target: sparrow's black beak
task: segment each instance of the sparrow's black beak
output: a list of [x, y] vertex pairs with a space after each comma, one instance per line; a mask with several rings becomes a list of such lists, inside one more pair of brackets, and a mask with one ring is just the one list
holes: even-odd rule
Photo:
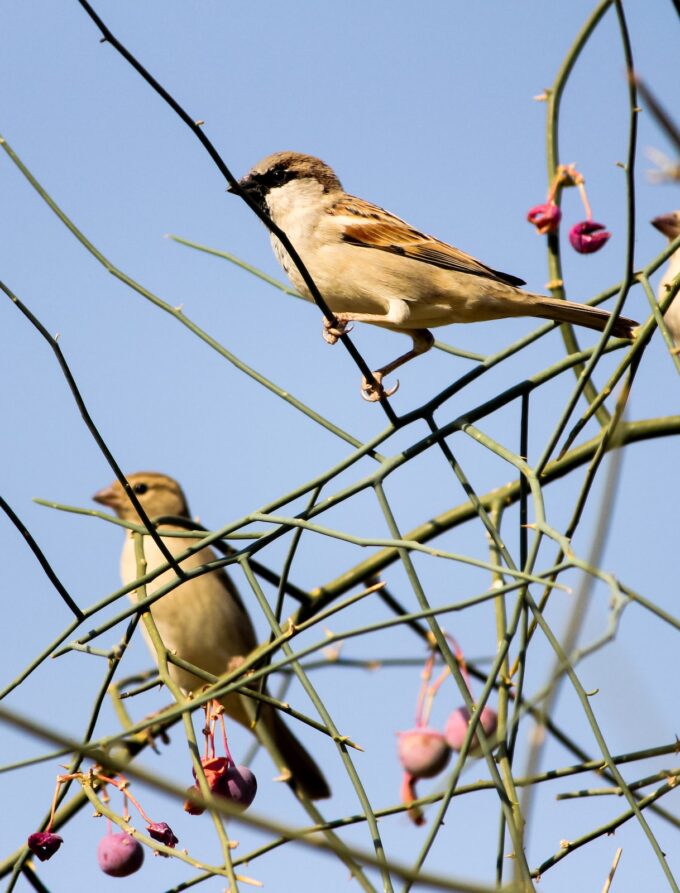
[[[244, 192], [249, 192], [253, 185], [253, 181], [248, 177], [244, 177], [235, 184]], [[228, 193], [236, 194], [236, 189], [234, 185], [229, 185], [226, 190]]]
[[[237, 182], [240, 189], [252, 202], [261, 207], [265, 204], [265, 191], [260, 180], [250, 176], [246, 176]], [[235, 193], [235, 189], [230, 185], [227, 190], [228, 192]]]
[[[259, 184], [252, 178], [247, 176], [236, 182], [241, 191], [250, 194], [257, 191]], [[229, 185], [225, 191], [235, 194], [236, 190], [233, 185]]]

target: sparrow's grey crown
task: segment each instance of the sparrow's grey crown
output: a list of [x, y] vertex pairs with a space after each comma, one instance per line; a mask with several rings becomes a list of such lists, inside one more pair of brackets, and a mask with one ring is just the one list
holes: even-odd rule
[[342, 191], [342, 185], [332, 169], [321, 160], [313, 156], [290, 151], [283, 151], [268, 156], [252, 168], [246, 176], [239, 181], [239, 185], [256, 204], [264, 205], [268, 194], [271, 190], [282, 186], [295, 179], [314, 179], [322, 185], [325, 192]]

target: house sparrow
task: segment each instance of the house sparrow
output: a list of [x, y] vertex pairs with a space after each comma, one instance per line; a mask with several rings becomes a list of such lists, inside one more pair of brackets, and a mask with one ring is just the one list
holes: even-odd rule
[[[337, 321], [337, 327], [324, 320], [324, 339], [334, 344], [352, 321], [367, 322], [411, 336], [413, 349], [373, 372], [379, 391], [364, 380], [361, 394], [371, 402], [394, 393], [398, 384], [389, 391], [382, 390], [381, 379], [405, 363], [432, 348], [434, 340], [429, 328], [454, 323], [522, 316], [533, 316], [603, 330], [611, 314], [604, 310], [521, 291], [523, 280], [491, 269], [462, 251], [416, 229], [380, 207], [346, 193], [331, 167], [313, 156], [292, 152], [279, 152], [260, 161], [239, 183], [240, 187], [288, 236]], [[274, 253], [297, 290], [309, 301], [313, 299], [300, 274], [277, 237], [271, 236]], [[636, 323], [620, 316], [611, 334], [630, 339]]]
[[[153, 604], [151, 613], [165, 647], [179, 657], [216, 676], [224, 675], [257, 646], [255, 631], [245, 606], [233, 583], [224, 570], [220, 569], [184, 582]], [[295, 789], [312, 799], [330, 797], [330, 790], [323, 775], [313, 759], [285, 724], [278, 711], [267, 705], [262, 704], [257, 726], [253, 729], [241, 695], [231, 693], [222, 700], [225, 713], [260, 737], [264, 726], [278, 753], [273, 755], [282, 770], [289, 770]], [[148, 517], [173, 516], [190, 518], [186, 499], [178, 483], [166, 475], [154, 472], [141, 472], [126, 476]], [[93, 496], [95, 501], [110, 508], [123, 520], [139, 523], [140, 519], [120, 483], [116, 481]], [[123, 583], [129, 584], [138, 578], [132, 533], [127, 530], [120, 566]], [[185, 693], [198, 692], [206, 685], [206, 681], [170, 663], [169, 674]], [[144, 536], [143, 540], [148, 572], [167, 562], [151, 537]], [[182, 562], [182, 568], [189, 570], [216, 560], [216, 554], [207, 546]], [[179, 554], [195, 543], [194, 539], [179, 537], [164, 537], [163, 541], [173, 555]], [[149, 583], [146, 591], [150, 594], [175, 579], [174, 571], [168, 570]], [[156, 652], [143, 626], [143, 634], [155, 658]], [[131, 601], [136, 601], [135, 593], [130, 593]]]
[[[669, 242], [674, 241], [680, 234], [680, 211], [675, 211], [656, 217], [651, 221], [652, 225], [668, 238]], [[680, 301], [677, 294], [664, 314], [664, 320], [675, 345], [675, 352], [680, 352]], [[672, 283], [680, 273], [680, 249], [677, 249], [671, 256], [658, 288], [658, 297], [660, 301], [665, 298]]]

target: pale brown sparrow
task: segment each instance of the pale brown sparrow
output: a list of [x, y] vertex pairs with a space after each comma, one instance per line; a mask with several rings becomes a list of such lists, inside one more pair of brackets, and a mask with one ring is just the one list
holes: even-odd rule
[[[522, 291], [523, 280], [493, 270], [457, 248], [413, 228], [404, 221], [381, 208], [345, 192], [333, 169], [314, 156], [287, 151], [268, 156], [239, 181], [239, 187], [286, 233], [338, 323], [336, 327], [324, 320], [324, 339], [333, 344], [352, 321], [367, 322], [411, 336], [413, 349], [373, 372], [381, 393], [364, 381], [361, 394], [370, 401], [379, 400], [383, 392], [380, 383], [383, 377], [414, 357], [431, 349], [434, 340], [429, 329], [437, 326], [521, 316], [538, 317], [603, 330], [611, 314], [604, 310]], [[303, 278], [276, 236], [271, 237], [274, 253], [297, 290], [308, 300], [313, 300]], [[631, 339], [636, 322], [620, 316], [612, 330], [612, 335]]]
[[[232, 581], [222, 568], [186, 581], [155, 602], [150, 609], [165, 649], [217, 677], [233, 668], [257, 646], [255, 631], [246, 608]], [[262, 705], [257, 726], [253, 729], [241, 695], [229, 694], [221, 702], [227, 715], [256, 734], [264, 727], [273, 741], [277, 753], [272, 753], [282, 771], [291, 773], [293, 785], [308, 798], [319, 799], [331, 796], [328, 784], [314, 760], [285, 724], [278, 711], [268, 705]], [[166, 475], [154, 472], [139, 472], [126, 477], [150, 519], [165, 516], [191, 518], [184, 494], [178, 483]], [[112, 509], [119, 518], [140, 524], [140, 519], [118, 481], [94, 494], [95, 501]], [[138, 578], [132, 533], [127, 530], [120, 565], [123, 584], [129, 584]], [[171, 664], [169, 674], [185, 693], [199, 693], [206, 683], [190, 672]], [[145, 535], [143, 543], [148, 572], [167, 562], [152, 539]], [[190, 570], [217, 559], [215, 553], [207, 546], [181, 562], [182, 569]], [[175, 557], [195, 543], [193, 538], [163, 536], [163, 542]], [[169, 570], [156, 577], [147, 587], [147, 595], [176, 579], [174, 571]], [[155, 659], [156, 652], [142, 626], [146, 640]]]

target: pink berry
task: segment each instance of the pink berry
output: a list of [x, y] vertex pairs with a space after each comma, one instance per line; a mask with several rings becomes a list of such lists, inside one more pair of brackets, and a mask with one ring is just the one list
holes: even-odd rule
[[254, 800], [257, 789], [257, 783], [256, 778], [249, 768], [242, 766], [230, 766], [221, 776], [214, 789], [214, 793], [227, 799], [241, 811], [245, 811]]
[[538, 205], [530, 209], [527, 215], [527, 220], [534, 225], [540, 235], [555, 232], [559, 225], [562, 216], [561, 211], [557, 205], [552, 202], [547, 202], [546, 204]]
[[99, 842], [97, 854], [98, 863], [103, 872], [112, 877], [126, 877], [136, 872], [141, 866], [144, 860], [144, 851], [139, 842], [125, 832], [105, 835]]
[[[446, 724], [445, 735], [449, 747], [456, 751], [460, 751], [467, 733], [470, 721], [470, 712], [466, 706], [462, 706], [452, 712]], [[497, 724], [497, 714], [491, 707], [484, 707], [481, 712], [480, 723], [487, 739], [492, 738], [496, 730]], [[478, 754], [482, 751], [476, 732], [472, 739], [469, 750], [469, 754]]]
[[398, 733], [398, 753], [399, 759], [405, 771], [415, 778], [432, 778], [444, 769], [450, 758], [450, 751], [444, 735], [436, 730], [428, 727], [422, 726]]
[[572, 246], [578, 253], [586, 254], [593, 253], [600, 250], [609, 239], [612, 234], [605, 229], [604, 225], [590, 220], [585, 220], [574, 225], [570, 230], [569, 235], [569, 239]]

